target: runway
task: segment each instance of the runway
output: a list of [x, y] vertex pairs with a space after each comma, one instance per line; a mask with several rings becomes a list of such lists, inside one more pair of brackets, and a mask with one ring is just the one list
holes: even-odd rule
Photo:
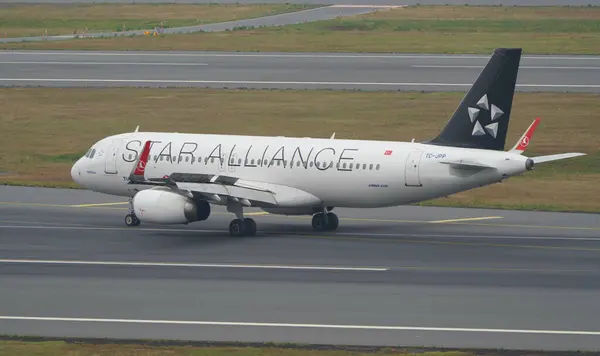
[[[136, 3], [215, 3], [219, 4], [234, 3], [245, 4], [278, 3], [332, 5], [338, 4], [353, 5], [415, 5], [419, 4], [424, 5], [458, 5], [523, 6], [586, 6], [591, 5], [596, 6], [600, 5], [600, 0], [137, 0]], [[59, 4], [86, 3], [129, 3], [129, 0], [0, 0], [0, 4], [4, 3], [8, 4], [15, 3], [55, 3]]]
[[[314, 89], [459, 91], [467, 91], [491, 55], [378, 54], [287, 53], [165, 52], [92, 52], [50, 51], [0, 51], [0, 86], [91, 87], [184, 87]], [[530, 55], [524, 53], [517, 83], [517, 91], [537, 91], [600, 92], [600, 56], [552, 56]]]
[[220, 209], [205, 222], [181, 226], [144, 225], [134, 228], [124, 227], [125, 206], [120, 199], [84, 191], [13, 187], [0, 188], [0, 334], [58, 336], [300, 342], [304, 343], [541, 349], [600, 350], [600, 333], [596, 311], [600, 309], [600, 215], [412, 207], [367, 210], [335, 209], [340, 217], [340, 229], [332, 233], [312, 233], [309, 217], [287, 217], [258, 214], [251, 215], [258, 223], [258, 236], [250, 238], [230, 238], [226, 227], [233, 216]]

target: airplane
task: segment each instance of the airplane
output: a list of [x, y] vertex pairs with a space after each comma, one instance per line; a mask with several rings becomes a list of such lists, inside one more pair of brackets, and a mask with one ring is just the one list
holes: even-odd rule
[[497, 48], [441, 132], [434, 138], [421, 142], [355, 140], [335, 138], [335, 133], [329, 138], [147, 132], [136, 131], [108, 136], [93, 144], [86, 154], [74, 163], [70, 174], [76, 183], [90, 190], [129, 198], [129, 212], [124, 219], [127, 226], [138, 226], [141, 222], [157, 224], [185, 224], [207, 220], [211, 213], [211, 205], [220, 205], [235, 216], [228, 226], [231, 236], [254, 236], [257, 231], [256, 221], [244, 215], [244, 209], [255, 207], [271, 214], [312, 216], [312, 227], [318, 231], [332, 231], [338, 228], [339, 220], [333, 208], [377, 208], [410, 204], [490, 185], [532, 170], [536, 164], [586, 155], [578, 152], [532, 157], [524, 155], [539, 118], [528, 129], [512, 149], [504, 151], [522, 48]]

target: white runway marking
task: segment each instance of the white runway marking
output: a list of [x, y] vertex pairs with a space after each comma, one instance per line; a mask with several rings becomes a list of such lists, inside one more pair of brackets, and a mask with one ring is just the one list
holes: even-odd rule
[[52, 317], [4, 316], [0, 316], [0, 320], [43, 321], [76, 322], [124, 323], [143, 324], [197, 325], [218, 326], [273, 327], [299, 328], [334, 329], [382, 330], [405, 331], [460, 332], [489, 333], [532, 334], [563, 335], [583, 335], [600, 336], [600, 331], [574, 330], [555, 330], [533, 329], [501, 329], [479, 328], [447, 327], [396, 326], [378, 325], [355, 325], [333, 324], [308, 324], [286, 323], [252, 322], [199, 321], [185, 320], [163, 320], [141, 319], [119, 319], [97, 318]]
[[[365, 54], [307, 53], [205, 53], [183, 52], [153, 52], [123, 51], [106, 52], [106, 51], [73, 52], [67, 51], [48, 52], [42, 51], [11, 51], [0, 51], [0, 55], [25, 55], [44, 56], [48, 55], [69, 56], [159, 56], [186, 57], [260, 57], [283, 58], [366, 58], [397, 59], [401, 58], [408, 59], [478, 59], [489, 60], [491, 53], [489, 55], [431, 54], [418, 54], [410, 55], [384, 54], [369, 53]], [[522, 59], [568, 60], [593, 60], [600, 61], [600, 56], [522, 56]]]
[[[352, 85], [375, 86], [454, 86], [472, 87], [472, 83], [422, 83], [408, 82], [404, 83], [400, 82], [336, 82], [300, 81], [253, 81], [205, 80], [188, 80], [144, 79], [95, 79], [91, 78], [87, 79], [79, 78], [0, 78], [0, 82], [45, 82], [100, 83], [131, 83], [178, 84], [238, 84], [242, 85], [246, 84], [274, 84], [297, 85]], [[600, 88], [600, 84], [592, 84], [588, 85], [580, 84], [517, 84], [516, 87], [540, 87], [563, 88]]]
[[366, 271], [379, 272], [388, 271], [390, 268], [360, 267], [313, 266], [275, 265], [234, 264], [205, 264], [195, 263], [141, 262], [115, 261], [92, 261], [70, 260], [40, 260], [18, 259], [0, 259], [0, 263], [39, 264], [74, 265], [99, 265], [157, 267], [181, 267], [204, 268], [233, 268], [256, 269], [275, 269], [298, 270], [344, 271]]
[[25, 64], [52, 65], [134, 65], [167, 66], [207, 66], [207, 63], [175, 63], [153, 62], [95, 62], [73, 61], [54, 61], [56, 62], [48, 61], [0, 61], [0, 64], [16, 64], [20, 65]]

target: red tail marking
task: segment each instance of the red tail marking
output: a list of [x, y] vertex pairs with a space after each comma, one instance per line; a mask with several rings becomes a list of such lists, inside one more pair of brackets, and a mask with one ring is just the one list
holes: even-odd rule
[[151, 141], [146, 141], [146, 142], [143, 149], [141, 153], [141, 156], [139, 161], [134, 172], [134, 175], [144, 175], [145, 168], [148, 160], [150, 149]]
[[532, 136], [534, 132], [540, 121], [540, 118], [536, 118], [524, 135], [516, 148], [516, 150], [525, 151], [525, 150], [528, 146]]

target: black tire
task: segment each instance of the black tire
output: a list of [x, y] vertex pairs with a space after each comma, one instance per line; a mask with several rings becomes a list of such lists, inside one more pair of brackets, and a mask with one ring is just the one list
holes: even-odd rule
[[322, 213], [318, 213], [314, 215], [313, 216], [312, 221], [312, 225], [313, 229], [320, 231], [322, 231], [324, 228], [324, 214]]
[[140, 224], [140, 220], [133, 214], [127, 214], [125, 218], [125, 224], [128, 226], [136, 226]]
[[328, 219], [328, 224], [327, 229], [330, 230], [335, 230], [338, 228], [339, 224], [339, 220], [336, 214], [332, 213], [328, 213], [327, 215]]
[[256, 223], [253, 219], [249, 218], [245, 218], [244, 221], [246, 228], [246, 235], [249, 236], [254, 236], [256, 235], [257, 227]]
[[235, 219], [230, 223], [229, 228], [230, 237], [231, 236], [238, 237], [243, 236], [245, 235], [246, 229], [246, 225], [243, 220], [239, 219]]

